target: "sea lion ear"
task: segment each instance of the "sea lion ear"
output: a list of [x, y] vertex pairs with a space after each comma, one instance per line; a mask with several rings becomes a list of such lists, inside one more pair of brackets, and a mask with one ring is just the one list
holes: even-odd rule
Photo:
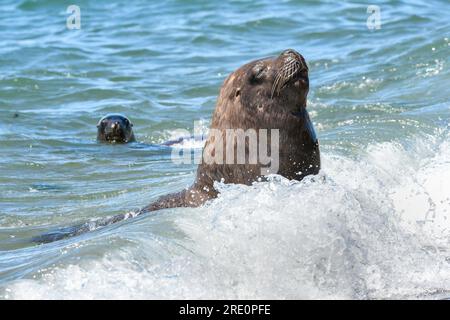
[[241, 91], [240, 87], [239, 89], [238, 87], [235, 91], [235, 96], [236, 98], [240, 95]]

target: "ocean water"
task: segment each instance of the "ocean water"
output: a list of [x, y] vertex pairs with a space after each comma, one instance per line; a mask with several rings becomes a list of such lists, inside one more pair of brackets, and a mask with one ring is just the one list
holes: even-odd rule
[[[368, 30], [368, 3], [324, 1], [111, 1], [2, 0], [0, 8], [0, 299], [122, 298], [127, 299], [169, 298], [380, 299], [450, 298], [450, 18], [450, 4], [447, 0], [377, 1], [381, 11], [380, 29]], [[221, 196], [200, 208], [180, 208], [147, 214], [61, 241], [40, 245], [30, 242], [31, 237], [65, 226], [140, 209], [161, 195], [180, 190], [193, 182], [196, 166], [173, 164], [170, 150], [155, 144], [180, 136], [177, 128], [192, 131], [196, 120], [208, 127], [221, 83], [229, 73], [248, 61], [278, 53], [292, 47], [304, 55], [310, 68], [310, 90], [308, 108], [320, 141], [323, 165], [320, 175], [297, 182], [274, 176], [268, 181], [249, 186], [216, 184]], [[107, 113], [121, 112], [132, 120], [138, 142], [130, 145], [101, 145], [96, 142], [96, 121]], [[66, 26], [67, 6], [77, 4], [81, 11], [81, 30], [69, 30]], [[202, 147], [194, 139], [183, 147]]]

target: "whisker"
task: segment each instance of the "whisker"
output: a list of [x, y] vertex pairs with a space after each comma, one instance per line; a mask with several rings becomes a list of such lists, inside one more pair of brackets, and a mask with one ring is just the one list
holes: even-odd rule
[[296, 74], [307, 68], [303, 62], [296, 59], [290, 59], [281, 69], [277, 74], [274, 81], [272, 88], [271, 94], [271, 98], [273, 98], [275, 94], [279, 94], [284, 87], [294, 78]]
[[277, 89], [279, 81], [280, 81], [281, 77], [281, 72], [278, 72], [275, 79], [273, 86], [272, 85], [271, 99], [273, 99], [274, 94]]

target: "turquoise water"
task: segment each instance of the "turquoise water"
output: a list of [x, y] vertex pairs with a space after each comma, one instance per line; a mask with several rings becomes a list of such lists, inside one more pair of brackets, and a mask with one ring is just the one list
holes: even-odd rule
[[[447, 218], [450, 211], [450, 91], [450, 26], [448, 1], [378, 1], [381, 11], [381, 30], [367, 29], [367, 5], [359, 2], [309, 1], [180, 1], [153, 2], [141, 0], [111, 1], [4, 0], [0, 5], [0, 277], [0, 298], [335, 298], [433, 298], [450, 296], [450, 223]], [[177, 128], [192, 131], [196, 120], [208, 127], [220, 85], [228, 74], [248, 61], [278, 53], [292, 47], [304, 55], [310, 68], [309, 110], [321, 144], [323, 169], [318, 177], [298, 182], [278, 178], [248, 187], [218, 184], [221, 196], [204, 207], [193, 209], [172, 209], [152, 215], [145, 215], [69, 239], [43, 245], [32, 244], [31, 237], [61, 227], [139, 209], [161, 195], [181, 189], [193, 182], [196, 166], [173, 164], [170, 151], [155, 144], [178, 136]], [[96, 141], [96, 123], [104, 114], [121, 112], [132, 120], [138, 142], [128, 145], [99, 145]], [[81, 30], [68, 30], [66, 7], [76, 3], [81, 9]]]

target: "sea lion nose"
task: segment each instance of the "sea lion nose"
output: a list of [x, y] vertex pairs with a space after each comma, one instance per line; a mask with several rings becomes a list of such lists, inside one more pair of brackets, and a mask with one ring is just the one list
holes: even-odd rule
[[118, 130], [120, 127], [120, 123], [121, 122], [117, 121], [115, 122], [111, 125], [112, 130], [113, 129], [114, 130]]
[[302, 58], [300, 54], [296, 51], [292, 49], [288, 49], [284, 51], [283, 52], [281, 55], [284, 59], [288, 59], [286, 61], [294, 60], [301, 61], [302, 61]]
[[293, 55], [295, 56], [299, 54], [294, 50], [292, 49], [288, 49], [286, 50], [281, 54], [286, 55]]

